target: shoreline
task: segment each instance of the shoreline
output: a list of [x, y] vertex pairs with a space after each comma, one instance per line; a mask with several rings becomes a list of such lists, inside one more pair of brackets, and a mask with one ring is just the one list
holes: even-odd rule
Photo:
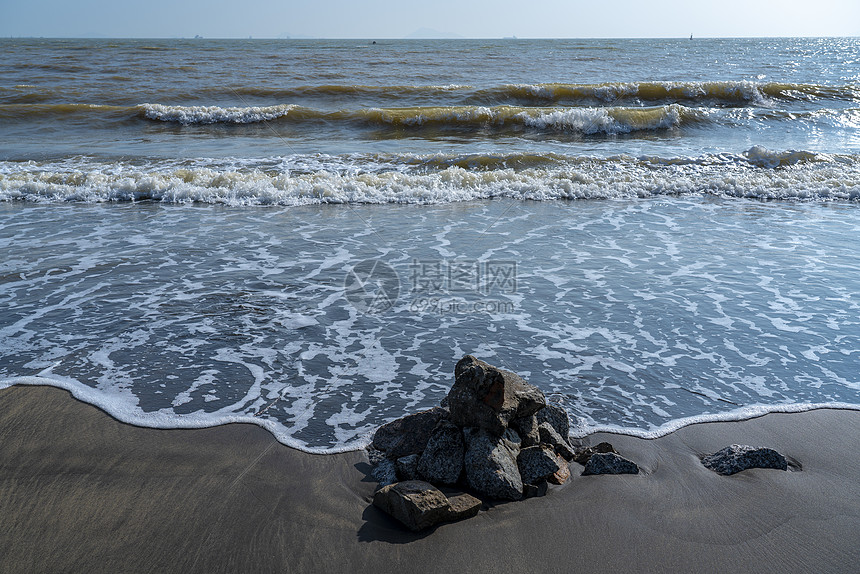
[[[280, 433], [276, 422], [250, 415], [222, 415], [222, 419], [213, 422], [194, 414], [180, 418], [171, 418], [162, 426], [157, 426], [158, 419], [143, 417], [139, 414], [110, 408], [100, 391], [69, 379], [53, 379], [37, 375], [33, 376], [18, 376], [0, 380], [0, 392], [15, 386], [42, 387], [56, 388], [67, 392], [76, 400], [100, 410], [118, 422], [141, 428], [157, 430], [194, 430], [215, 428], [233, 424], [250, 424], [270, 432], [280, 445], [308, 454], [319, 455], [333, 455], [361, 451], [371, 443], [372, 433], [363, 439], [356, 439], [349, 443], [333, 447], [310, 447]], [[772, 414], [796, 414], [819, 410], [840, 410], [860, 412], [860, 405], [838, 402], [824, 403], [800, 403], [744, 406], [723, 412], [692, 416], [675, 419], [651, 430], [643, 430], [615, 427], [605, 425], [586, 429], [572, 425], [569, 439], [577, 443], [596, 435], [614, 435], [649, 440], [656, 440], [672, 434], [689, 426], [704, 424], [744, 422]], [[402, 415], [412, 414], [411, 410]]]
[[[569, 483], [551, 487], [547, 496], [516, 503], [488, 505], [476, 518], [417, 534], [408, 532], [370, 504], [376, 483], [366, 476], [369, 466], [363, 451], [318, 455], [284, 446], [260, 426], [240, 423], [201, 429], [153, 429], [129, 425], [55, 387], [13, 386], [0, 391], [0, 570], [19, 572], [54, 571], [128, 572], [339, 571], [347, 564], [351, 572], [396, 572], [420, 564], [420, 571], [496, 572], [500, 569], [618, 571], [851, 572], [860, 559], [860, 411], [823, 409], [787, 414], [769, 414], [744, 421], [695, 423], [653, 440], [603, 432], [587, 436], [585, 445], [607, 440], [642, 468], [640, 475], [582, 477], [575, 462]], [[772, 447], [800, 464], [801, 472], [754, 469], [726, 478], [703, 468], [697, 457], [735, 443]]]

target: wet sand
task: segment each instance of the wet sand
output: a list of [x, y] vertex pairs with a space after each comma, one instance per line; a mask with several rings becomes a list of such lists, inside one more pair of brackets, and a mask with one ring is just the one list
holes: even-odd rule
[[[14, 387], [0, 391], [0, 572], [462, 572], [838, 572], [857, 572], [860, 552], [860, 411], [819, 410], [798, 414], [773, 414], [743, 422], [697, 424], [653, 441], [602, 433], [587, 438], [588, 445], [609, 439], [622, 454], [641, 465], [641, 475], [581, 477], [579, 465], [572, 464], [573, 479], [540, 498], [488, 507], [470, 521], [442, 525], [427, 533], [411, 534], [369, 504], [376, 485], [366, 477], [368, 459], [360, 452], [323, 456], [303, 453], [277, 443], [269, 433], [253, 425], [237, 424], [202, 430], [155, 430], [125, 425], [62, 390], [45, 387]], [[751, 470], [729, 477], [717, 475], [701, 466], [697, 457], [733, 443], [773, 447], [802, 465], [802, 471]]]

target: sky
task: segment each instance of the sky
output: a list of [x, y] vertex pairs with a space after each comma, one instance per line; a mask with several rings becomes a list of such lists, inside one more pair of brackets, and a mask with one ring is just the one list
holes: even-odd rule
[[443, 35], [470, 38], [495, 38], [513, 36], [522, 38], [655, 37], [680, 37], [692, 34], [698, 37], [765, 36], [860, 36], [860, 0], [723, 0], [718, 2], [605, 0], [496, 0], [437, 0], [421, 3], [390, 0], [153, 0], [132, 3], [119, 0], [0, 0], [0, 36], [89, 37], [246, 37], [265, 38], [298, 37], [333, 38], [405, 38], [424, 28]]

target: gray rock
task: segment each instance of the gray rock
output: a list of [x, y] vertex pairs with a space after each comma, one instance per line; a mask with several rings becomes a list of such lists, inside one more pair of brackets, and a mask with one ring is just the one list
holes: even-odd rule
[[538, 419], [536, 415], [530, 415], [530, 416], [513, 419], [510, 424], [510, 428], [513, 428], [521, 438], [522, 444], [522, 448], [532, 447], [538, 445], [540, 441], [540, 435], [538, 429]]
[[551, 447], [566, 460], [571, 460], [574, 456], [574, 451], [565, 438], [558, 434], [554, 428], [549, 423], [545, 422], [539, 424], [538, 429], [541, 443]]
[[547, 403], [546, 407], [540, 410], [536, 413], [538, 424], [548, 422], [561, 437], [568, 439], [570, 431], [570, 425], [567, 411], [559, 405]]
[[463, 433], [460, 428], [444, 419], [435, 428], [425, 448], [418, 461], [417, 471], [420, 477], [435, 484], [441, 484], [452, 485], [457, 483], [463, 471], [465, 448]]
[[611, 474], [639, 474], [639, 468], [635, 463], [616, 454], [611, 453], [595, 453], [589, 459], [582, 474], [584, 476], [588, 475]]
[[762, 447], [758, 448], [746, 445], [733, 444], [715, 453], [702, 458], [702, 463], [711, 470], [723, 475], [731, 475], [752, 468], [759, 468], [787, 470], [787, 461], [783, 455], [772, 449]]
[[383, 459], [372, 469], [371, 474], [380, 486], [386, 486], [398, 482], [397, 471], [395, 462], [390, 459]]
[[386, 486], [375, 493], [372, 503], [414, 531], [419, 531], [451, 519], [452, 514], [450, 505], [447, 498], [439, 489], [428, 483], [421, 481], [406, 481]]
[[419, 455], [414, 454], [399, 458], [398, 458], [395, 463], [398, 478], [402, 481], [415, 480], [419, 480], [418, 467]]
[[559, 485], [563, 484], [570, 478], [571, 474], [569, 463], [565, 459], [558, 455], [556, 455], [560, 467], [558, 471], [551, 476], [547, 477], [547, 481], [554, 484]]
[[458, 520], [472, 517], [477, 515], [482, 505], [481, 500], [467, 493], [449, 497], [448, 500], [450, 507], [450, 511], [449, 520]]
[[544, 482], [561, 469], [557, 455], [550, 448], [542, 446], [533, 446], [521, 450], [517, 458], [518, 467], [523, 485], [538, 485]]
[[509, 428], [501, 438], [484, 429], [468, 428], [464, 430], [466, 449], [464, 460], [465, 475], [469, 486], [479, 493], [492, 498], [508, 500], [518, 500], [522, 498], [523, 486], [517, 463], [517, 458], [520, 448], [520, 438]]
[[432, 409], [403, 417], [380, 427], [375, 433], [372, 444], [374, 448], [385, 451], [387, 456], [395, 459], [412, 454], [420, 454], [424, 449], [434, 428], [447, 414], [444, 409], [437, 407]]
[[602, 442], [596, 445], [577, 450], [573, 459], [576, 462], [584, 466], [593, 454], [600, 453], [613, 453], [618, 454], [617, 452], [611, 444], [607, 442]]
[[371, 444], [366, 447], [366, 451], [370, 465], [373, 467], [380, 463], [385, 458], [385, 452], [377, 449]]
[[532, 415], [545, 406], [546, 402], [543, 393], [514, 373], [494, 367], [467, 354], [455, 367], [455, 383], [447, 396], [451, 420], [461, 427], [471, 427], [483, 429], [501, 437], [512, 419]]

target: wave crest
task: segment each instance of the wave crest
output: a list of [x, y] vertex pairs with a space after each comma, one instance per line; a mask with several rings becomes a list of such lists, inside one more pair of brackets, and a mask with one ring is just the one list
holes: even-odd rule
[[[51, 202], [157, 201], [167, 203], [200, 203], [238, 205], [296, 205], [330, 203], [441, 203], [501, 197], [528, 200], [637, 198], [672, 195], [711, 195], [746, 198], [804, 200], [860, 200], [860, 158], [853, 156], [829, 156], [801, 151], [772, 151], [756, 146], [741, 154], [720, 154], [691, 158], [618, 157], [602, 158], [524, 155], [512, 156], [432, 156], [404, 155], [359, 157], [285, 158], [280, 167], [240, 166], [230, 163], [165, 167], [158, 164], [139, 166], [83, 160], [72, 163], [0, 163], [0, 200]], [[776, 178], [773, 169], [782, 170]]]
[[245, 124], [266, 121], [286, 116], [297, 106], [287, 104], [259, 107], [229, 107], [225, 108], [216, 106], [173, 106], [147, 103], [141, 105], [145, 117], [154, 120], [179, 123], [183, 125], [224, 123]]
[[423, 127], [469, 129], [489, 127], [499, 129], [532, 129], [547, 131], [614, 134], [666, 129], [679, 126], [685, 121], [706, 121], [706, 115], [677, 104], [646, 108], [536, 108], [512, 106], [437, 106], [394, 108], [376, 108], [327, 112], [290, 104], [262, 107], [172, 106], [158, 104], [141, 104], [144, 115], [148, 119], [185, 125], [226, 123], [231, 124], [244, 124], [278, 120], [294, 122], [316, 121], [369, 123], [377, 126], [418, 129]]
[[860, 88], [853, 86], [830, 86], [813, 84], [763, 83], [748, 81], [713, 81], [709, 82], [615, 82], [595, 84], [567, 84], [557, 83], [535, 84], [516, 84], [485, 90], [484, 95], [488, 97], [509, 97], [524, 101], [569, 102], [595, 101], [607, 103], [635, 100], [649, 102], [688, 102], [735, 106], [740, 105], [768, 105], [771, 100], [810, 101], [825, 99], [829, 100], [860, 101]]

